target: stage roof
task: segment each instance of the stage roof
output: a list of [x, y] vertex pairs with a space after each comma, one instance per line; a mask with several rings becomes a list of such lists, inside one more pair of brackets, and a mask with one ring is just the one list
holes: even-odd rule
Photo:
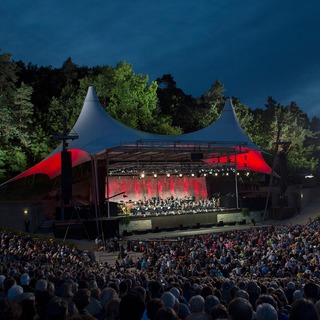
[[[220, 116], [217, 121], [205, 128], [194, 132], [178, 135], [161, 135], [149, 133], [134, 129], [123, 124], [111, 117], [102, 107], [93, 87], [89, 87], [81, 112], [75, 124], [68, 137], [75, 137], [67, 141], [69, 150], [72, 154], [72, 167], [94, 159], [107, 159], [110, 173], [115, 172], [121, 173], [132, 172], [146, 168], [150, 169], [154, 167], [161, 168], [169, 168], [173, 169], [177, 167], [191, 168], [208, 169], [225, 165], [235, 167], [239, 170], [250, 170], [270, 174], [272, 170], [265, 161], [262, 155], [263, 151], [250, 140], [241, 127], [236, 116], [231, 99], [227, 100]], [[36, 165], [10, 180], [8, 182], [37, 174], [45, 174], [51, 179], [61, 174], [61, 152], [64, 147], [62, 143], [42, 161]]]

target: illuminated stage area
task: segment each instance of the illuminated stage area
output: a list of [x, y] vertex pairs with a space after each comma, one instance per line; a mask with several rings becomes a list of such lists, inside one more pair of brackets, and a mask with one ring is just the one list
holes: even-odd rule
[[[87, 238], [87, 233], [92, 240], [102, 231], [106, 238], [136, 234], [153, 233], [164, 231], [206, 228], [216, 226], [231, 225], [251, 223], [251, 217], [244, 217], [241, 207], [243, 199], [237, 204], [235, 193], [235, 172], [228, 175], [211, 175], [199, 177], [187, 175], [181, 176], [177, 175], [152, 177], [148, 175], [142, 179], [137, 176], [117, 176], [110, 177], [108, 182], [109, 190], [112, 199], [97, 208], [92, 204], [88, 206], [79, 206], [77, 210], [84, 225], [75, 224], [69, 231], [70, 237]], [[264, 207], [266, 198], [260, 195], [253, 198], [250, 204], [247, 197], [245, 205], [261, 211]], [[67, 227], [66, 221], [60, 221], [57, 214], [55, 236], [62, 237]], [[65, 220], [75, 219], [74, 208], [66, 208]]]

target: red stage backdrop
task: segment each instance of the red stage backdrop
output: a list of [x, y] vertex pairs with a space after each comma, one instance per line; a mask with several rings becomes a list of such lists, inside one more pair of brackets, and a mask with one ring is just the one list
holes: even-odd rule
[[[123, 195], [112, 198], [113, 195], [123, 192], [127, 195], [126, 201], [133, 200], [131, 201], [145, 200], [154, 197], [158, 197], [165, 199], [172, 196], [175, 198], [194, 197], [197, 201], [208, 197], [205, 177], [199, 177], [201, 178], [184, 176], [183, 177], [171, 176], [169, 178], [165, 176], [158, 176], [157, 178], [149, 177], [142, 179], [138, 177], [125, 177], [121, 176], [119, 177], [109, 177], [109, 193], [110, 201], [114, 201], [118, 202], [125, 199], [121, 196]], [[106, 187], [106, 199], [108, 193]]]

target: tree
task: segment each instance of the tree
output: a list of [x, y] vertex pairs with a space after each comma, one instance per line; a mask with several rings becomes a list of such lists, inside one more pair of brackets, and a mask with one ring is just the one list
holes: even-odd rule
[[254, 131], [254, 124], [255, 120], [252, 113], [248, 107], [239, 101], [241, 100], [237, 98], [232, 98], [232, 100], [236, 115], [241, 127], [249, 137], [250, 138], [254, 141], [255, 132]]
[[160, 115], [172, 118], [172, 125], [176, 127], [180, 127], [184, 132], [191, 132], [199, 129], [199, 124], [195, 115], [195, 108], [196, 104], [195, 100], [190, 95], [186, 95], [180, 88], [177, 88], [176, 83], [173, 78], [169, 73], [156, 80], [158, 85], [157, 95], [159, 100]]
[[81, 90], [86, 90], [89, 85], [93, 85], [95, 88], [102, 105], [111, 116], [121, 122], [133, 128], [148, 132], [166, 134], [177, 134], [182, 132], [171, 124], [171, 118], [161, 114], [158, 104], [157, 89], [157, 82], [148, 83], [148, 76], [134, 73], [131, 65], [121, 61], [115, 68], [107, 67], [101, 67], [99, 75], [90, 75], [80, 81]]
[[[223, 94], [225, 90], [223, 85], [220, 80], [216, 80], [216, 82], [212, 84], [210, 90], [197, 99], [197, 103], [202, 114], [200, 118], [198, 115], [200, 127], [202, 128], [207, 127], [212, 123], [217, 120], [225, 103], [225, 98]], [[207, 115], [203, 118], [203, 114]]]
[[301, 113], [298, 112], [296, 104], [285, 107], [278, 103], [274, 110], [274, 118], [271, 124], [271, 138], [269, 144], [269, 150], [275, 149], [275, 142], [277, 145], [278, 153], [281, 155], [282, 159], [286, 158], [288, 171], [287, 176], [292, 178], [293, 174], [303, 169], [309, 168], [310, 170], [314, 170], [317, 164], [317, 160], [312, 155], [313, 146], [307, 146], [306, 144], [307, 138], [311, 137], [312, 133], [305, 121], [305, 117], [301, 117]]
[[145, 75], [135, 74], [132, 69], [132, 65], [123, 62], [118, 64], [114, 71], [113, 84], [111, 91], [110, 101], [107, 107], [107, 109], [110, 115], [129, 126], [138, 129], [149, 131], [153, 120], [153, 115], [157, 105], [157, 97], [156, 93], [157, 85], [154, 81], [148, 87], [148, 76]]
[[21, 87], [17, 88], [13, 94], [13, 103], [9, 104], [7, 100], [3, 94], [0, 99], [0, 107], [2, 120], [0, 126], [1, 148], [1, 157], [0, 164], [2, 164], [0, 172], [2, 178], [9, 176], [14, 172], [19, 172], [25, 170], [27, 165], [27, 154], [31, 143], [30, 134], [33, 130], [32, 126], [33, 106], [30, 101], [32, 93], [32, 88], [22, 83]]
[[16, 137], [19, 141], [22, 147], [28, 148], [30, 144], [30, 132], [32, 132], [33, 118], [34, 107], [31, 101], [31, 96], [34, 90], [29, 86], [23, 83], [22, 83], [20, 87], [16, 90], [15, 94], [15, 98], [13, 112], [13, 121], [15, 122], [16, 130], [16, 134], [15, 132]]
[[50, 138], [49, 140], [52, 148], [56, 147], [57, 141], [51, 138], [53, 134], [63, 132], [64, 121], [66, 121], [68, 131], [72, 129], [80, 113], [83, 102], [83, 95], [81, 101], [78, 99], [79, 93], [79, 89], [71, 84], [67, 84], [63, 89], [59, 97], [53, 97], [46, 117], [47, 127], [48, 125], [47, 133]]
[[[16, 68], [16, 64], [10, 61], [11, 57], [11, 53], [3, 53], [5, 54], [0, 54], [0, 95], [6, 95], [8, 99], [13, 96], [15, 89], [16, 85], [15, 85], [17, 78], [16, 73], [17, 69]], [[0, 47], [0, 51], [1, 53], [1, 49]]]

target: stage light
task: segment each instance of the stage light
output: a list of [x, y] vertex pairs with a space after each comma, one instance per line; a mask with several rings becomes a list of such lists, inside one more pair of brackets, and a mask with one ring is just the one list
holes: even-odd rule
[[191, 173], [191, 176], [194, 177], [196, 175], [193, 173]]
[[140, 175], [140, 178], [143, 179], [145, 178], [145, 173], [143, 171]]
[[157, 173], [155, 173], [153, 174], [154, 178], [157, 178]]
[[165, 175], [169, 178], [170, 177], [170, 173], [168, 173]]
[[181, 173], [179, 173], [179, 177], [182, 178], [183, 176], [183, 174]]
[[312, 174], [307, 174], [306, 176], [305, 174], [305, 179], [310, 179], [314, 178], [314, 175]]
[[216, 171], [214, 175], [217, 176], [218, 176], [218, 173]]
[[226, 175], [227, 176], [230, 174], [227, 172]]

